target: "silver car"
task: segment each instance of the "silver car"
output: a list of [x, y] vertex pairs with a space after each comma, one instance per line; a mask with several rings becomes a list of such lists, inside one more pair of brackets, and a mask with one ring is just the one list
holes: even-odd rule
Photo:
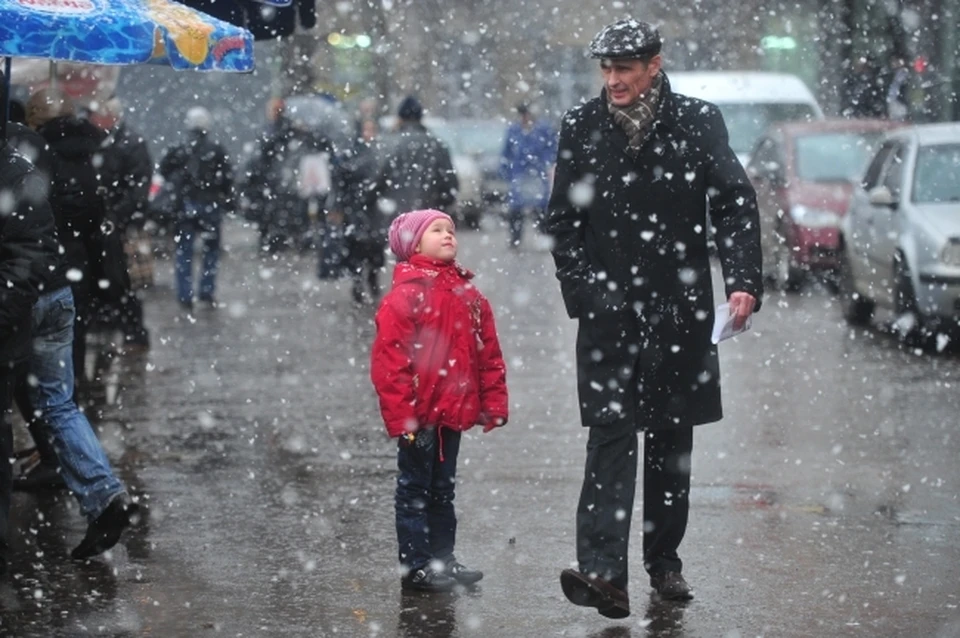
[[924, 338], [957, 330], [960, 318], [960, 123], [924, 125], [897, 130], [887, 135], [869, 164], [859, 188], [855, 189], [848, 211], [842, 222], [840, 280], [839, 285], [845, 318], [852, 324], [867, 324], [878, 306], [895, 312], [897, 327], [902, 335]]

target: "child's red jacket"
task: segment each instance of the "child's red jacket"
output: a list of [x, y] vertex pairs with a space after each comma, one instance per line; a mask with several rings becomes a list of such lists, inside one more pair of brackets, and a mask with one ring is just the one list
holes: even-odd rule
[[426, 427], [447, 427], [461, 432], [475, 425], [509, 417], [505, 366], [489, 301], [470, 283], [473, 275], [455, 263], [447, 263], [416, 255], [410, 261], [396, 264], [392, 290], [384, 297], [376, 316], [377, 333], [372, 351], [371, 377], [379, 397], [381, 412], [389, 435], [395, 437]]

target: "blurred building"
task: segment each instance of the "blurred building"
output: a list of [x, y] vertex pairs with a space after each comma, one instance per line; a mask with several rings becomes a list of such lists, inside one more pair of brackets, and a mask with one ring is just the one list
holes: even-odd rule
[[[505, 115], [517, 100], [538, 101], [547, 112], [559, 112], [600, 90], [596, 64], [583, 55], [587, 43], [602, 25], [626, 14], [658, 23], [665, 37], [666, 69], [754, 69], [784, 71], [799, 75], [818, 95], [829, 113], [842, 111], [855, 58], [868, 57], [885, 66], [893, 54], [904, 58], [915, 72], [913, 93], [925, 119], [956, 118], [958, 0], [746, 0], [735, 4], [718, 0], [650, 0], [646, 2], [608, 2], [597, 0], [562, 0], [518, 3], [512, 0], [463, 0], [458, 2], [389, 0], [377, 3], [343, 0], [336, 3], [322, 3], [320, 21], [329, 31], [319, 34], [317, 63], [326, 84], [344, 86], [349, 75], [352, 92], [387, 94], [392, 105], [407, 93], [418, 93], [430, 111], [447, 117]], [[351, 38], [363, 33], [371, 37], [367, 52], [356, 46], [346, 52], [331, 50], [330, 34]]]

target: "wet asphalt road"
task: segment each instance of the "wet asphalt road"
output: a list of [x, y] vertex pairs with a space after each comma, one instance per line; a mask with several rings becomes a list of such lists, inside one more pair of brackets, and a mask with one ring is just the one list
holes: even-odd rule
[[477, 590], [444, 596], [402, 595], [396, 573], [393, 516], [394, 447], [384, 434], [367, 374], [373, 310], [350, 303], [348, 285], [316, 281], [314, 256], [262, 260], [255, 252], [253, 232], [231, 226], [219, 295], [223, 308], [182, 316], [174, 300], [170, 262], [158, 262], [158, 285], [148, 294], [147, 313], [155, 344], [150, 354], [114, 358], [89, 407], [111, 459], [148, 511], [140, 525], [110, 555], [79, 565], [67, 558], [86, 526], [67, 495], [16, 495], [12, 574], [0, 588], [0, 635], [22, 637], [131, 636], [640, 637], [960, 636], [960, 355], [911, 353], [883, 332], [848, 330], [830, 293], [813, 286], [800, 295], [770, 296], [751, 333], [721, 347], [727, 419], [696, 430], [690, 529], [680, 553], [697, 598], [687, 605], [654, 602], [639, 563], [639, 536], [633, 541], [632, 617], [614, 622], [564, 601], [558, 571], [575, 561], [573, 527], [586, 435], [577, 423], [573, 359], [574, 324], [564, 316], [548, 253], [531, 242], [518, 255], [507, 252], [503, 232], [490, 223], [488, 231], [461, 235], [461, 255], [494, 305], [509, 370], [513, 417], [507, 429], [465, 437], [458, 470], [459, 558], [487, 572]]

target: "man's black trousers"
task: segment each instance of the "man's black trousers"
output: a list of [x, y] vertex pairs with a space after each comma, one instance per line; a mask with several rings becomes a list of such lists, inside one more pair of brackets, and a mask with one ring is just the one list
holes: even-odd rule
[[690, 466], [693, 437], [693, 427], [640, 432], [627, 419], [618, 423], [590, 428], [585, 473], [577, 514], [577, 556], [581, 573], [597, 575], [626, 592], [628, 581], [628, 546], [635, 493], [639, 452], [638, 437], [643, 435], [643, 545], [644, 567], [651, 574], [681, 570], [682, 564], [677, 552], [686, 530], [689, 508]]

